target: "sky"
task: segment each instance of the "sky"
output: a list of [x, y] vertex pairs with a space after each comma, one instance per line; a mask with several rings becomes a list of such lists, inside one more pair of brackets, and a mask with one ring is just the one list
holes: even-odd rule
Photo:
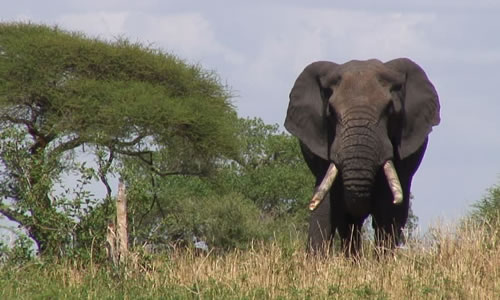
[[412, 190], [414, 196], [413, 209], [423, 228], [442, 222], [452, 222], [469, 212], [471, 204], [484, 196], [488, 188], [500, 182], [500, 101], [499, 97], [500, 73], [500, 0], [457, 0], [383, 1], [294, 1], [247, 1], [225, 0], [197, 1], [183, 0], [173, 1], [151, 0], [53, 0], [0, 0], [0, 21], [27, 21], [59, 26], [67, 30], [83, 32], [89, 36], [110, 40], [125, 38], [174, 54], [188, 62], [216, 72], [233, 93], [235, 106], [240, 117], [260, 117], [267, 123], [283, 125], [288, 104], [288, 95], [295, 80], [306, 65], [319, 60], [326, 60], [341, 63], [354, 59], [368, 59], [375, 58], [385, 61], [400, 57], [408, 57], [420, 65], [426, 72], [439, 94], [441, 106], [441, 124], [433, 129], [424, 160], [413, 181]]

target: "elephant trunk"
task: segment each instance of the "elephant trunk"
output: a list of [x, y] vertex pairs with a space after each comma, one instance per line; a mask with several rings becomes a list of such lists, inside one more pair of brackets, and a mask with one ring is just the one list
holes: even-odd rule
[[347, 210], [353, 215], [358, 216], [363, 216], [369, 213], [371, 204], [370, 199], [377, 172], [380, 167], [380, 159], [382, 147], [381, 139], [377, 136], [376, 121], [372, 118], [362, 115], [357, 114], [346, 118], [341, 127], [337, 146], [336, 150], [338, 163], [341, 171], [344, 188], [344, 195]]
[[342, 176], [344, 187], [344, 196], [346, 200], [346, 205], [348, 210], [351, 214], [360, 216], [368, 214], [370, 207], [370, 197], [375, 180], [376, 170], [376, 163], [369, 153], [362, 150], [362, 148], [353, 148], [351, 151], [343, 152], [341, 163]]

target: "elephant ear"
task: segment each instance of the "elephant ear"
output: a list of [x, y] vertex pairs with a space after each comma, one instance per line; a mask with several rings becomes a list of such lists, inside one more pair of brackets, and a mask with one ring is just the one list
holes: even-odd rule
[[325, 86], [321, 83], [325, 83], [328, 73], [333, 72], [338, 65], [332, 62], [322, 61], [318, 61], [307, 66], [298, 77], [290, 93], [290, 100], [284, 125], [287, 130], [294, 135], [316, 155], [326, 160], [329, 160], [329, 143], [333, 135], [329, 130], [327, 125], [328, 121], [327, 119], [328, 95], [325, 95]]
[[405, 75], [406, 81], [404, 85], [404, 98], [402, 101], [404, 111], [403, 124], [400, 143], [398, 147], [399, 156], [402, 160], [417, 151], [425, 141], [433, 126], [438, 125], [440, 121], [440, 106], [437, 93], [432, 83], [430, 82], [422, 68], [412, 61], [406, 58], [400, 58], [385, 63], [386, 66]]

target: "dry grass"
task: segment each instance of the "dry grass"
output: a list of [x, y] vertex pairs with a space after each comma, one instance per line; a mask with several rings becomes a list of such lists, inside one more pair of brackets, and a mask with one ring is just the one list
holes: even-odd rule
[[[70, 298], [118, 298], [217, 299], [500, 299], [500, 261], [499, 232], [470, 226], [457, 230], [433, 229], [426, 238], [414, 242], [404, 249], [398, 249], [395, 254], [381, 259], [376, 258], [368, 245], [365, 256], [357, 261], [349, 260], [339, 255], [332, 255], [328, 257], [316, 257], [308, 255], [304, 250], [300, 239], [285, 245], [257, 245], [248, 251], [234, 251], [225, 255], [199, 254], [184, 250], [177, 250], [165, 256], [141, 256], [128, 266], [117, 269], [89, 264], [65, 263], [54, 266], [42, 266], [15, 270], [16, 275], [6, 275], [6, 270], [0, 271], [0, 298], [5, 299], [13, 295], [31, 297], [30, 291], [37, 286], [43, 288], [43, 284], [30, 282], [34, 275], [25, 276], [29, 273], [44, 272], [54, 286], [45, 287], [47, 297]], [[16, 285], [5, 279], [12, 276], [20, 282]]]

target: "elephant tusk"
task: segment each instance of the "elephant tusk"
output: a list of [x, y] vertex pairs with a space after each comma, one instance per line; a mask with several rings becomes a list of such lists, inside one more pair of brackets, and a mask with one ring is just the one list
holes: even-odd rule
[[322, 201], [332, 186], [333, 183], [338, 173], [338, 169], [336, 167], [334, 163], [331, 163], [321, 183], [317, 189], [311, 200], [309, 204], [309, 210], [311, 211], [315, 210]]
[[396, 170], [392, 161], [388, 160], [384, 165], [384, 172], [387, 178], [389, 185], [390, 188], [394, 197], [393, 203], [396, 204], [401, 204], [403, 201], [403, 193], [402, 189]]

